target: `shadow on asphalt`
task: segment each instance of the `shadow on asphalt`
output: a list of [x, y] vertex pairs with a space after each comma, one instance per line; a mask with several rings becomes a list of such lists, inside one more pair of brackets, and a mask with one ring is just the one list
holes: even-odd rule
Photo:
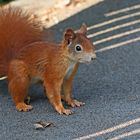
[[[9, 116], [7, 117], [7, 111], [12, 111], [12, 113], [8, 113], [10, 115], [10, 119], [16, 119], [12, 125], [18, 130], [14, 131], [11, 126], [9, 132], [5, 137], [5, 133], [1, 133], [0, 137], [10, 138], [11, 134], [17, 139], [21, 137], [17, 131], [23, 132], [22, 136], [26, 139], [30, 136], [35, 139], [39, 136], [40, 139], [60, 139], [84, 139], [110, 139], [114, 140], [119, 139], [140, 139], [140, 118], [139, 120], [140, 114], [140, 69], [140, 49], [139, 45], [140, 37], [140, 0], [125, 0], [121, 1], [115, 0], [105, 0], [98, 4], [90, 7], [78, 13], [54, 26], [51, 28], [56, 36], [55, 41], [61, 41], [64, 29], [71, 27], [76, 30], [82, 23], [86, 23], [88, 27], [88, 36], [96, 46], [97, 54], [97, 60], [92, 64], [88, 66], [84, 65], [81, 65], [78, 73], [75, 79], [73, 92], [75, 97], [86, 103], [84, 107], [72, 109], [76, 113], [68, 117], [58, 115], [50, 105], [43, 96], [41, 87], [33, 87], [31, 90], [31, 97], [36, 98], [33, 104], [35, 107], [33, 111], [23, 115], [16, 112], [13, 104], [7, 92], [7, 83], [0, 81], [0, 92], [2, 96], [0, 99], [0, 107], [2, 111], [0, 118], [4, 116], [3, 122], [1, 119], [0, 124], [4, 122], [10, 124]], [[37, 119], [42, 119], [40, 118], [50, 119], [56, 123], [57, 128], [47, 129], [39, 133], [35, 133], [35, 131], [31, 129], [30, 123]], [[5, 132], [8, 125], [2, 126], [1, 129]], [[36, 95], [32, 93], [36, 91]], [[47, 115], [46, 112], [46, 105], [47, 107]], [[28, 116], [32, 115], [32, 117]]]

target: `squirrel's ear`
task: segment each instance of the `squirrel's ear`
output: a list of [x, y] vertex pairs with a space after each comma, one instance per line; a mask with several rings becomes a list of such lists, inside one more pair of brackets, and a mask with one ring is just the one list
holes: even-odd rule
[[67, 40], [68, 45], [71, 41], [72, 43], [72, 40], [75, 38], [75, 34], [73, 30], [69, 28], [69, 29], [66, 30], [64, 34], [64, 38], [66, 42]]
[[83, 23], [80, 28], [77, 32], [83, 34], [85, 34], [86, 36], [87, 31], [87, 27], [85, 23]]

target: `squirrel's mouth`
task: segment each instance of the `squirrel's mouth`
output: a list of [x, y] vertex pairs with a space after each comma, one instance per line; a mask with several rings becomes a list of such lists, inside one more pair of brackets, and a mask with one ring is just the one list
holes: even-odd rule
[[78, 60], [79, 63], [84, 63], [89, 64], [95, 60], [96, 60], [96, 54], [94, 53], [88, 54], [90, 53], [86, 54], [85, 54], [79, 57]]
[[95, 59], [89, 58], [91, 59], [84, 59], [82, 58], [78, 60], [79, 63], [83, 63], [88, 64], [92, 63]]
[[82, 63], [89, 64], [93, 61], [91, 59], [90, 61], [81, 59], [80, 58], [79, 63]]

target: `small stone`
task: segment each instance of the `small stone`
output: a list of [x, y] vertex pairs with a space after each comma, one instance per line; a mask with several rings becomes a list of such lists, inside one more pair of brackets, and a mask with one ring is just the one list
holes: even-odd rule
[[39, 121], [35, 123], [34, 126], [36, 130], [45, 129], [43, 128], [49, 127], [53, 125], [53, 123], [44, 121]]

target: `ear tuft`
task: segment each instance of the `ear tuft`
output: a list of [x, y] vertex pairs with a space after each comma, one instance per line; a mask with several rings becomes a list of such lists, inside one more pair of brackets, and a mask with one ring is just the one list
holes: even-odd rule
[[64, 36], [65, 41], [69, 42], [68, 43], [68, 44], [75, 38], [75, 34], [73, 30], [69, 28], [65, 31]]
[[85, 23], [83, 23], [78, 31], [78, 33], [85, 34], [86, 36], [87, 31], [87, 27]]

